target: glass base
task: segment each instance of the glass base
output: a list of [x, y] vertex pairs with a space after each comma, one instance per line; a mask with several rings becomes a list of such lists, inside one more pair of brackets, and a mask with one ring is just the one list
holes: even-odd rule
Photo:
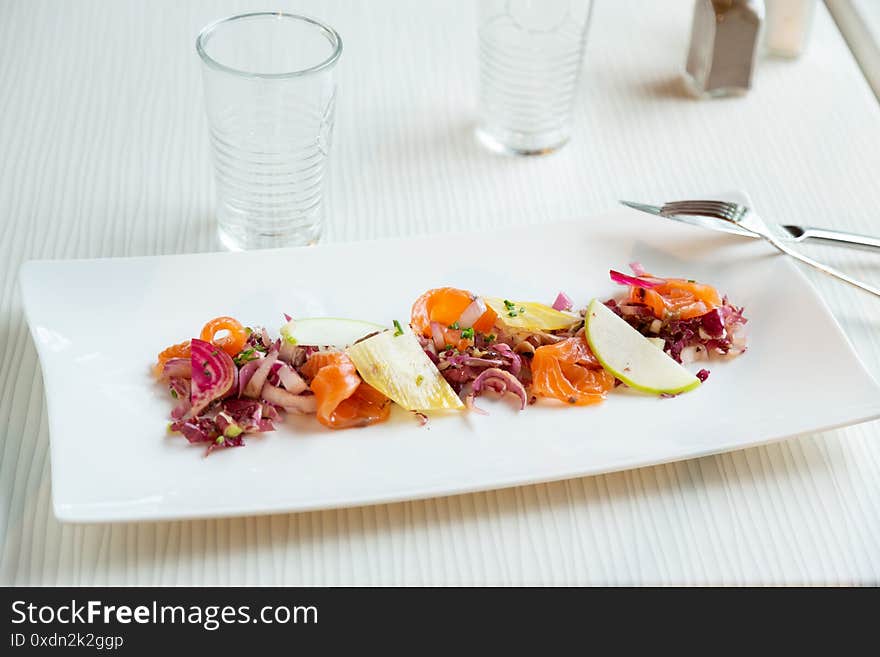
[[557, 133], [537, 136], [533, 135], [523, 135], [519, 133], [511, 133], [500, 136], [482, 126], [478, 126], [475, 131], [475, 135], [478, 141], [490, 151], [501, 154], [515, 156], [537, 156], [550, 154], [557, 151], [570, 141], [570, 136]]
[[217, 230], [219, 240], [223, 247], [230, 251], [239, 251], [316, 245], [320, 238], [320, 227], [314, 227], [308, 231], [298, 231], [294, 233], [285, 232], [281, 233], [251, 233], [243, 229], [237, 228], [230, 229], [220, 224]]

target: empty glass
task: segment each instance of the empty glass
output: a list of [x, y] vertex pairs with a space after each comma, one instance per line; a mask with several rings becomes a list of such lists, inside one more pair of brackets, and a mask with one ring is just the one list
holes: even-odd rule
[[324, 215], [324, 192], [333, 125], [336, 94], [334, 68], [342, 49], [341, 39], [333, 29], [311, 18], [283, 13], [254, 13], [223, 19], [203, 28], [195, 45], [202, 60], [203, 79], [216, 182], [218, 230], [223, 245], [234, 250], [312, 244], [320, 237]]
[[592, 0], [481, 0], [479, 30], [480, 65], [479, 122], [476, 136], [492, 150], [522, 155], [544, 154], [558, 149], [570, 139], [572, 110], [577, 90], [592, 5]]

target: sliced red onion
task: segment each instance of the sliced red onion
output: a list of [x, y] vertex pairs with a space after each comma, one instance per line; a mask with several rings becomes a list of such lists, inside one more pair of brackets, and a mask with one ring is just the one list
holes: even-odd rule
[[278, 350], [273, 347], [265, 357], [259, 361], [259, 365], [243, 389], [243, 396], [251, 398], [255, 398], [259, 397], [261, 391], [268, 377], [272, 367], [278, 357]]
[[706, 369], [702, 369], [696, 373], [696, 376], [701, 382], [705, 382], [708, 378], [710, 373], [710, 371]]
[[637, 277], [625, 274], [614, 270], [609, 271], [611, 280], [617, 283], [647, 289], [651, 289], [663, 284], [665, 282], [663, 279], [643, 277]]
[[239, 372], [238, 393], [238, 397], [242, 397], [244, 393], [244, 390], [253, 375], [260, 366], [262, 362], [262, 358], [257, 358], [246, 363], [240, 368]]
[[296, 356], [298, 347], [297, 345], [286, 340], [282, 340], [279, 350], [279, 360], [285, 363], [292, 364]]
[[634, 261], [629, 263], [630, 268], [636, 276], [640, 277], [649, 275], [641, 263], [637, 261]]
[[314, 415], [317, 411], [317, 398], [313, 395], [294, 395], [291, 404], [283, 407], [286, 411], [304, 415]]
[[556, 299], [552, 305], [552, 308], [558, 311], [569, 311], [573, 308], [573, 303], [571, 299], [564, 292], [560, 291], [557, 296]]
[[283, 315], [286, 321], [288, 322], [292, 321], [293, 318], [288, 314], [287, 313], [283, 313]]
[[299, 374], [291, 367], [286, 365], [282, 365], [277, 373], [281, 384], [287, 391], [295, 395], [300, 394], [308, 388], [307, 384]]
[[520, 355], [512, 350], [510, 346], [505, 343], [498, 342], [492, 345], [492, 348], [503, 357], [510, 360], [509, 370], [513, 375], [517, 375], [520, 371], [522, 366], [522, 359]]
[[462, 313], [457, 322], [462, 329], [472, 328], [475, 323], [480, 319], [487, 309], [485, 302], [480, 297], [476, 297]]
[[509, 392], [518, 396], [520, 400], [520, 410], [525, 409], [528, 401], [528, 395], [522, 383], [514, 376], [510, 373], [497, 368], [491, 368], [482, 372], [474, 381], [472, 387], [474, 394], [480, 394], [486, 389], [491, 390], [501, 395]]
[[192, 363], [190, 358], [172, 358], [165, 362], [162, 373], [163, 379], [170, 379], [174, 377], [187, 378], [191, 378], [192, 372]]
[[476, 406], [474, 401], [476, 396], [472, 393], [465, 395], [463, 400], [466, 407], [469, 411], [475, 412], [481, 415], [488, 415], [489, 413], [483, 409]]
[[463, 365], [475, 367], [493, 367], [497, 368], [505, 365], [504, 361], [497, 359], [491, 359], [467, 356], [461, 359], [460, 364]]
[[435, 347], [438, 351], [443, 351], [446, 345], [446, 341], [442, 325], [437, 322], [431, 322], [430, 325], [432, 336]]
[[192, 372], [191, 399], [192, 407], [189, 412], [189, 416], [196, 415], [211, 402], [224, 396], [232, 387], [235, 381], [236, 367], [231, 357], [221, 349], [208, 342], [193, 338], [191, 342], [191, 366]]
[[267, 402], [283, 408], [287, 411], [302, 414], [312, 414], [316, 412], [317, 408], [317, 401], [315, 395], [296, 395], [270, 384], [266, 383], [261, 391], [260, 396]]

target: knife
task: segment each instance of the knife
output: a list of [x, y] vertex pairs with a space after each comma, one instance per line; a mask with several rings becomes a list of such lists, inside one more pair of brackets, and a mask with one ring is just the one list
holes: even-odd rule
[[[817, 240], [837, 245], [864, 247], [875, 249], [880, 249], [880, 238], [853, 233], [809, 226], [772, 224], [772, 228], [776, 228], [781, 238], [791, 242], [802, 242], [808, 240]], [[619, 201], [625, 206], [651, 214], [691, 225], [753, 238], [759, 238], [756, 234], [734, 225], [707, 217], [688, 215], [677, 215], [673, 216], [661, 214], [661, 207], [626, 201]]]

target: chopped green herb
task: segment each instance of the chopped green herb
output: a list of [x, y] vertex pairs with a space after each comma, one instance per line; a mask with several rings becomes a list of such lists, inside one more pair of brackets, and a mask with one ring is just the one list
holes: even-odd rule
[[204, 376], [209, 379], [211, 378], [211, 373], [208, 369], [204, 369], [203, 372]]
[[285, 341], [292, 345], [296, 345], [297, 344], [297, 340], [293, 337], [289, 335], [287, 335], [283, 337], [285, 337]]
[[515, 308], [515, 304], [512, 302], [508, 300], [504, 300], [503, 302], [505, 306], [508, 310], [511, 310]]
[[419, 386], [423, 383], [424, 379], [423, 375], [418, 375], [415, 380], [416, 385]]
[[465, 339], [473, 339], [474, 337], [474, 329], [472, 328], [469, 328], [462, 330], [461, 336]]
[[494, 334], [490, 334], [486, 336], [486, 340], [488, 344], [489, 343], [494, 342], [497, 338], [498, 337]]
[[524, 314], [526, 311], [525, 307], [520, 307], [519, 309], [519, 313], [522, 314]]
[[518, 313], [515, 311], [510, 311], [507, 315], [512, 318], [517, 316]]
[[268, 349], [264, 346], [261, 344], [255, 344], [254, 349], [263, 353], [267, 353]]
[[688, 283], [695, 283], [697, 282], [693, 279], [688, 279]]
[[212, 357], [213, 356], [218, 356], [219, 354], [219, 350], [215, 349], [211, 352]]
[[175, 399], [178, 399], [178, 394], [175, 390], [171, 389], [170, 392], [171, 396]]
[[447, 344], [443, 349], [443, 351], [454, 351], [455, 349], [453, 345]]
[[404, 332], [398, 320], [394, 319], [396, 320], [393, 320], [393, 324], [395, 328], [394, 333], [393, 335], [396, 337], [404, 334]]
[[250, 327], [245, 327], [245, 331], [247, 335], [249, 335], [254, 332], [253, 331]]
[[209, 361], [205, 360], [204, 362], [203, 360], [202, 366], [203, 368], [207, 368]]
[[258, 358], [255, 354], [255, 350], [252, 348], [248, 348], [239, 353], [233, 360], [236, 365], [241, 366], [246, 363]]
[[460, 328], [458, 321], [456, 321], [449, 325], [448, 328], [454, 330], [459, 330]]
[[216, 442], [217, 445], [222, 445], [224, 442], [224, 436], [220, 435], [222, 436], [218, 436], [218, 437], [215, 442]]

